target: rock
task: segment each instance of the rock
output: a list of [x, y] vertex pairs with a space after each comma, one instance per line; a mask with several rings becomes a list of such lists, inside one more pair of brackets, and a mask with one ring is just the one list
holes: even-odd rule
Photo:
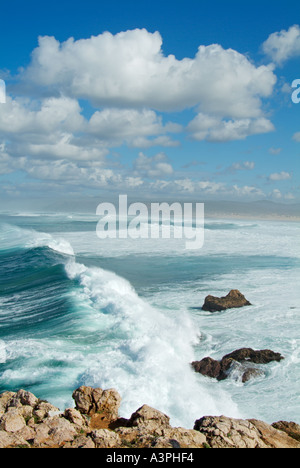
[[242, 383], [245, 383], [254, 378], [257, 378], [263, 376], [264, 374], [260, 369], [250, 368], [243, 373], [242, 378]]
[[194, 429], [199, 431], [206, 436], [207, 442], [211, 448], [266, 448], [266, 444], [262, 440], [256, 428], [248, 421], [231, 419], [224, 416], [219, 417], [205, 417], [198, 420], [195, 423]]
[[71, 408], [69, 408], [65, 410], [64, 414], [64, 418], [66, 419], [76, 426], [80, 429], [86, 426], [86, 421], [79, 411], [75, 409]]
[[223, 360], [232, 359], [239, 362], [243, 362], [245, 361], [257, 364], [267, 364], [274, 361], [279, 362], [285, 358], [279, 353], [274, 352], [268, 349], [264, 350], [254, 350], [250, 348], [242, 348], [235, 351], [223, 357]]
[[39, 402], [35, 408], [34, 408], [33, 412], [34, 418], [40, 421], [41, 421], [48, 417], [50, 417], [60, 412], [60, 410], [56, 407], [49, 403], [45, 401], [39, 401]]
[[[26, 394], [22, 391], [14, 394], [7, 393], [0, 395], [0, 403], [3, 413], [0, 417], [0, 448], [126, 448], [158, 448], [165, 449], [200, 448], [210, 447], [217, 448], [300, 448], [300, 427], [296, 423], [280, 421], [271, 426], [261, 421], [255, 420], [240, 420], [228, 418], [224, 416], [219, 417], [207, 416], [196, 421], [193, 429], [176, 428], [171, 426], [169, 416], [151, 407], [144, 405], [134, 412], [129, 420], [118, 418], [114, 420], [105, 428], [92, 428], [90, 424], [90, 418], [77, 409], [69, 408], [59, 415], [51, 416], [51, 408], [55, 408], [50, 403], [37, 400], [32, 394]], [[107, 411], [111, 417], [116, 414], [120, 396], [113, 390], [93, 389], [85, 386], [82, 390], [78, 389], [76, 395], [84, 411]], [[238, 361], [232, 361], [240, 365]]]
[[283, 449], [284, 448], [300, 448], [300, 442], [291, 437], [283, 431], [275, 429], [273, 426], [259, 420], [251, 419], [250, 421], [255, 427], [266, 445], [271, 448]]
[[74, 391], [73, 395], [76, 405], [76, 409], [83, 414], [91, 415], [97, 412], [102, 413], [106, 419], [113, 421], [117, 419], [121, 400], [119, 393], [114, 389], [103, 390], [100, 388], [92, 389], [94, 388], [88, 387], [83, 386], [78, 389]]
[[213, 312], [225, 310], [235, 308], [240, 308], [246, 306], [250, 306], [251, 304], [244, 296], [240, 291], [236, 290], [231, 290], [227, 296], [219, 298], [210, 295], [206, 297], [205, 302], [202, 308], [205, 311]]
[[209, 357], [206, 357], [200, 361], [196, 361], [191, 364], [195, 371], [204, 375], [212, 378], [216, 378], [220, 375], [222, 370], [221, 363]]
[[17, 408], [12, 408], [8, 411], [1, 417], [0, 422], [0, 428], [7, 432], [11, 433], [15, 433], [19, 431], [25, 427], [26, 425], [24, 417], [22, 417]]
[[98, 429], [94, 431], [93, 430], [91, 434], [90, 435], [94, 443], [96, 448], [116, 448], [121, 446], [122, 444], [121, 440], [120, 435], [112, 431], [105, 429]]
[[258, 377], [263, 375], [263, 371], [259, 368], [248, 365], [251, 363], [256, 364], [267, 364], [271, 362], [279, 362], [285, 358], [280, 353], [276, 353], [270, 350], [254, 350], [250, 348], [242, 348], [224, 356], [221, 361], [217, 361], [209, 357], [206, 357], [200, 361], [193, 361], [191, 364], [195, 371], [207, 377], [215, 378], [220, 381], [226, 379], [234, 373], [239, 376], [242, 382], [244, 383], [248, 381], [252, 378]]
[[16, 394], [15, 392], [5, 392], [0, 395], [0, 416], [4, 414], [8, 405], [10, 401]]
[[286, 434], [261, 421], [253, 420], [243, 420], [233, 419], [222, 416], [220, 417], [205, 417], [195, 422], [194, 429], [199, 431], [206, 436], [209, 446], [213, 448], [300, 448], [300, 444]]
[[145, 429], [149, 432], [150, 431], [162, 431], [163, 428], [170, 427], [170, 418], [166, 415], [158, 410], [154, 409], [147, 405], [144, 405], [138, 409], [135, 413], [133, 413], [127, 424], [130, 427], [136, 427]]
[[[164, 430], [164, 436], [168, 438], [172, 441], [177, 441], [181, 448], [203, 448], [207, 441], [205, 435], [200, 433], [199, 431], [194, 430], [190, 430], [179, 427], [177, 428], [172, 428]], [[177, 448], [174, 445], [173, 448]]]
[[53, 418], [48, 418], [42, 423], [36, 425], [36, 434], [33, 443], [34, 447], [58, 447], [62, 445], [67, 442], [73, 441], [74, 437], [76, 437], [78, 433], [73, 425], [67, 420], [62, 417], [58, 416], [54, 416]]
[[37, 405], [39, 401], [37, 397], [31, 393], [27, 391], [20, 389], [15, 395], [12, 399], [10, 403], [10, 406], [18, 406], [18, 404], [32, 407], [33, 408]]
[[77, 389], [74, 391], [72, 396], [75, 402], [76, 406], [76, 408], [80, 413], [85, 414], [90, 414], [92, 411], [94, 407], [93, 397], [92, 396], [93, 390], [91, 387], [81, 386], [81, 387]]
[[82, 436], [76, 437], [73, 441], [69, 442], [68, 442], [62, 447], [65, 449], [70, 449], [68, 448], [74, 449], [78, 448], [83, 449], [94, 449], [96, 448], [94, 443], [91, 438], [91, 437], [83, 435]]
[[0, 430], [0, 449], [7, 448], [28, 447], [30, 447], [29, 443], [23, 438], [20, 435], [12, 433], [8, 433], [2, 430]]
[[300, 425], [297, 424], [293, 422], [279, 421], [280, 422], [273, 423], [272, 426], [273, 427], [284, 432], [290, 437], [294, 439], [299, 442], [300, 442]]

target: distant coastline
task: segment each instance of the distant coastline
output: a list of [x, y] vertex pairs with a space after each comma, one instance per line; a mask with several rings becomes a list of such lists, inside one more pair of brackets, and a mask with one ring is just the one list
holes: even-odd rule
[[232, 220], [236, 220], [253, 221], [257, 220], [258, 221], [264, 221], [293, 222], [300, 222], [300, 216], [296, 216], [272, 215], [245, 215], [234, 213], [227, 214], [221, 213], [206, 213], [205, 217], [208, 219]]
[[[169, 204], [177, 202], [183, 204], [188, 202], [199, 203], [204, 203], [205, 214], [205, 218], [210, 219], [214, 218], [226, 220], [230, 219], [235, 220], [249, 220], [293, 222], [300, 222], [300, 203], [278, 203], [267, 200], [263, 200], [252, 202], [247, 202], [211, 200], [205, 200], [189, 198], [179, 200], [173, 197], [171, 198], [162, 197], [161, 199], [156, 198], [149, 201], [149, 198], [137, 199], [134, 197], [128, 197], [128, 203], [141, 202], [146, 204], [168, 202]], [[26, 213], [27, 217], [30, 212], [34, 216], [35, 213], [46, 214], [77, 214], [96, 215], [96, 210], [99, 203], [105, 201], [118, 204], [118, 199], [116, 195], [109, 196], [96, 198], [95, 197], [80, 199], [67, 199], [63, 201], [54, 201], [47, 203], [44, 202], [37, 205], [37, 200], [28, 200], [26, 205], [19, 203], [17, 206], [13, 203], [6, 202], [4, 206], [0, 201], [0, 213], [8, 215], [16, 213], [20, 216], [22, 212]]]

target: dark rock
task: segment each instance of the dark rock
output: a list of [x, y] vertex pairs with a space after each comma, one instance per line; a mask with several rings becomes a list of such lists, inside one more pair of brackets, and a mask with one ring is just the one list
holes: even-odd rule
[[[241, 377], [242, 382], [244, 383], [255, 377], [263, 375], [263, 373], [261, 369], [255, 367], [249, 366], [249, 363], [260, 364], [267, 364], [271, 362], [279, 362], [284, 358], [280, 353], [276, 353], [270, 350], [264, 350], [256, 351], [250, 348], [242, 348], [231, 353], [223, 357], [221, 361], [217, 361], [209, 357], [204, 358], [200, 361], [196, 361], [191, 364], [195, 371], [207, 377], [215, 378], [220, 381], [228, 378], [232, 372], [232, 371], [237, 369]], [[235, 366], [239, 364], [238, 370]]]
[[221, 371], [221, 366], [220, 362], [213, 359], [209, 357], [206, 357], [200, 361], [196, 361], [191, 364], [195, 371], [204, 375], [212, 378], [216, 378], [220, 375]]
[[300, 442], [300, 425], [297, 424], [293, 422], [279, 421], [280, 422], [273, 423], [272, 426], [273, 427], [284, 432], [290, 437]]
[[222, 361], [228, 359], [232, 359], [239, 362], [246, 362], [244, 361], [251, 362], [257, 364], [267, 364], [274, 361], [279, 362], [285, 358], [279, 353], [276, 353], [268, 349], [264, 350], [259, 350], [257, 351], [250, 348], [242, 348], [235, 351], [223, 357]]
[[242, 383], [245, 383], [254, 378], [260, 377], [265, 374], [259, 369], [255, 368], [249, 368], [243, 373], [242, 378]]
[[246, 306], [250, 306], [251, 304], [240, 291], [236, 290], [231, 290], [227, 296], [219, 298], [210, 295], [206, 297], [205, 302], [202, 308], [205, 311], [213, 312], [226, 310], [233, 308], [240, 308]]

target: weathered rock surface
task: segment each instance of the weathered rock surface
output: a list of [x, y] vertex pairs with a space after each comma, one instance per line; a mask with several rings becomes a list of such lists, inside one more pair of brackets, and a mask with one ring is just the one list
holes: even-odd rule
[[207, 377], [215, 378], [220, 381], [226, 379], [235, 372], [236, 375], [240, 376], [241, 381], [245, 383], [252, 378], [258, 377], [264, 375], [262, 369], [255, 367], [249, 364], [258, 364], [256, 365], [267, 364], [273, 362], [279, 362], [285, 358], [279, 353], [274, 352], [270, 350], [254, 350], [250, 348], [242, 348], [224, 356], [220, 362], [209, 357], [204, 358], [200, 361], [193, 361], [191, 364], [195, 371]]
[[62, 412], [47, 402], [41, 401], [32, 394], [22, 390], [16, 393], [6, 392], [0, 395], [0, 448], [164, 448], [168, 449], [187, 448], [300, 448], [300, 427], [296, 423], [280, 421], [271, 425], [255, 420], [236, 420], [224, 416], [218, 417], [207, 416], [196, 421], [193, 430], [171, 426], [169, 416], [147, 405], [143, 405], [128, 419], [118, 418], [118, 410], [121, 398], [115, 389], [106, 390], [81, 387], [74, 392], [76, 408], [69, 408]]
[[252, 305], [251, 304], [240, 291], [236, 290], [231, 290], [227, 296], [219, 298], [220, 297], [215, 297], [210, 295], [206, 297], [205, 302], [202, 308], [205, 311], [214, 312], [221, 311], [234, 308], [239, 308]]
[[76, 409], [83, 414], [90, 415], [101, 412], [105, 418], [112, 421], [118, 418], [118, 414], [121, 401], [121, 398], [117, 391], [114, 389], [103, 390], [98, 388], [94, 389], [90, 387], [83, 386], [73, 392], [73, 398], [76, 404]]
[[213, 448], [300, 448], [300, 443], [283, 432], [261, 421], [253, 420], [243, 420], [233, 419], [222, 416], [220, 417], [205, 417], [195, 422], [194, 429], [199, 431], [206, 436], [208, 445]]

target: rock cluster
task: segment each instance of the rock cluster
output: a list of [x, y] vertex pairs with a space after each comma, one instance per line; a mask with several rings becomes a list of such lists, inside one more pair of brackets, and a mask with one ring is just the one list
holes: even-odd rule
[[38, 399], [32, 393], [22, 390], [16, 392], [6, 392], [0, 395], [0, 448], [166, 448], [170, 449], [181, 448], [300, 448], [300, 428], [297, 424], [281, 421], [271, 426], [263, 422], [254, 420], [239, 420], [223, 417], [205, 417], [196, 421], [193, 429], [185, 429], [171, 426], [169, 417], [161, 412], [146, 405], [139, 408], [128, 420], [117, 417], [121, 398], [115, 389], [103, 390], [99, 388], [81, 387], [73, 393], [76, 407], [67, 409], [63, 412], [49, 403]]
[[202, 308], [205, 311], [214, 312], [221, 311], [234, 308], [239, 308], [252, 305], [251, 304], [240, 291], [236, 290], [231, 290], [227, 296], [219, 298], [210, 295], [206, 297], [205, 302]]
[[215, 378], [220, 381], [228, 378], [232, 373], [234, 371], [241, 376], [243, 384], [252, 378], [263, 375], [263, 372], [261, 368], [253, 367], [253, 364], [267, 364], [274, 361], [279, 362], [284, 358], [280, 353], [276, 353], [270, 350], [259, 350], [257, 351], [250, 348], [242, 348], [224, 356], [220, 361], [215, 360], [210, 357], [206, 357], [200, 361], [195, 361], [191, 364], [195, 371], [207, 377]]

